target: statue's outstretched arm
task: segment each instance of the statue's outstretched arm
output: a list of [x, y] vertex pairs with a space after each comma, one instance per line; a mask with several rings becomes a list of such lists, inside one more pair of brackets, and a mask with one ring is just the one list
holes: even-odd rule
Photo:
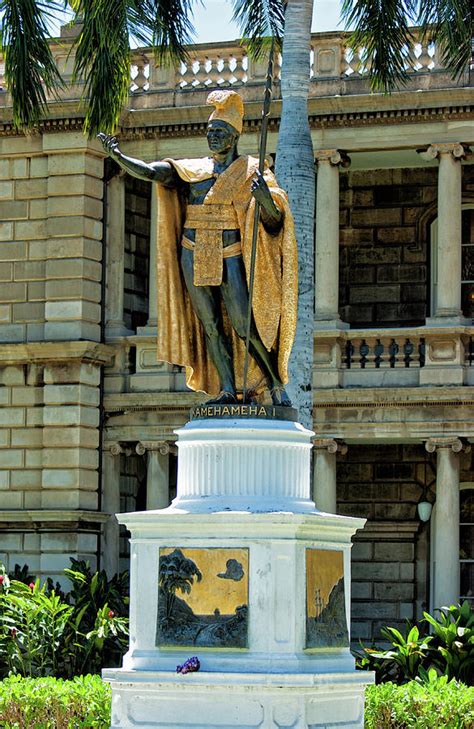
[[168, 187], [174, 187], [178, 185], [179, 178], [173, 167], [167, 162], [159, 162], [147, 163], [141, 160], [132, 158], [125, 155], [119, 150], [119, 143], [116, 137], [102, 133], [97, 135], [108, 155], [113, 158], [125, 171], [138, 178], [147, 181], [156, 181]]

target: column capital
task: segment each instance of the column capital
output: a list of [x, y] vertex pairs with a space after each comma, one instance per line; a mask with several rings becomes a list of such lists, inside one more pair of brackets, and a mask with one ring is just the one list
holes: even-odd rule
[[335, 439], [325, 438], [315, 438], [313, 441], [313, 446], [315, 450], [326, 450], [330, 453], [334, 454], [334, 453], [338, 452], [342, 455], [346, 454], [348, 450], [348, 446], [344, 443]]
[[460, 159], [466, 156], [470, 151], [468, 145], [460, 142], [456, 142], [452, 143], [434, 143], [430, 145], [425, 149], [417, 150], [422, 158], [428, 160], [433, 160], [444, 154], [451, 154], [456, 159]]
[[144, 455], [148, 451], [153, 451], [158, 452], [162, 455], [168, 455], [172, 452], [173, 448], [173, 444], [169, 442], [165, 441], [141, 441], [136, 444], [135, 450], [138, 455]]
[[328, 162], [332, 165], [335, 166], [339, 165], [345, 168], [349, 167], [351, 162], [350, 158], [344, 151], [335, 149], [320, 149], [315, 152], [315, 159], [318, 164], [322, 162]]
[[444, 437], [433, 437], [428, 439], [425, 443], [425, 448], [427, 452], [432, 453], [439, 449], [450, 449], [455, 453], [459, 453], [463, 450], [469, 453], [471, 446], [468, 444], [464, 444], [462, 440], [455, 436], [448, 436]]
[[103, 450], [107, 452], [110, 452], [111, 455], [116, 456], [120, 455], [120, 454], [125, 452], [125, 451], [120, 442], [108, 442], [103, 445]]

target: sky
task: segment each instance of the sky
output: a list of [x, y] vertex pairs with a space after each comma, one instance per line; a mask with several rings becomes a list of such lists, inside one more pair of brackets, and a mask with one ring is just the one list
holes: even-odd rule
[[[204, 4], [197, 4], [194, 14], [194, 22], [197, 32], [196, 42], [201, 43], [234, 40], [240, 37], [238, 26], [232, 22], [232, 8], [231, 3], [225, 0], [204, 0]], [[314, 0], [312, 32], [320, 32], [341, 29], [342, 26], [338, 28], [340, 4], [340, 0]]]

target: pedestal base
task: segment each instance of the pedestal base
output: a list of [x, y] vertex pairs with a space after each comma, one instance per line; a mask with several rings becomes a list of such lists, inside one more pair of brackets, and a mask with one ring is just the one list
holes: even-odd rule
[[[113, 729], [133, 727], [171, 729], [270, 729], [363, 728], [364, 687], [374, 679], [371, 673], [356, 672], [349, 648], [351, 536], [366, 520], [320, 513], [309, 498], [310, 433], [295, 422], [232, 420], [189, 424], [179, 431], [178, 495], [169, 509], [118, 515], [131, 533], [130, 648], [123, 661], [123, 669], [103, 671], [113, 690]], [[197, 655], [201, 664], [201, 672], [176, 676], [176, 666]]]
[[140, 672], [106, 669], [103, 677], [113, 685], [112, 728], [130, 729], [136, 727], [143, 729], [330, 729], [364, 729], [363, 711], [365, 686], [372, 682], [371, 674], [365, 673], [299, 674], [273, 673], [243, 674], [199, 672], [183, 676], [162, 672]]

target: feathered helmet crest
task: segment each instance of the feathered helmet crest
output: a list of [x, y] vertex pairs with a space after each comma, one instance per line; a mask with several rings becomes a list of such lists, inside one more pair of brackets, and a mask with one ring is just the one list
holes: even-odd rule
[[210, 93], [207, 98], [206, 103], [216, 107], [209, 117], [209, 122], [213, 120], [218, 120], [223, 121], [229, 124], [240, 134], [242, 131], [243, 124], [244, 106], [242, 98], [239, 94], [234, 91], [226, 90], [217, 90]]

